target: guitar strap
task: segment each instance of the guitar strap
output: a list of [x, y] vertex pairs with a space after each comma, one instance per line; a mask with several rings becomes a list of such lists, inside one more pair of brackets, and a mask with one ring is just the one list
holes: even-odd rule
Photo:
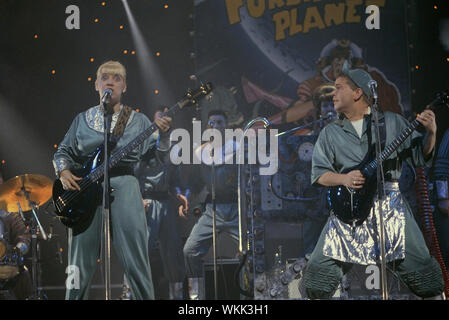
[[[386, 139], [386, 131], [385, 116], [381, 117], [379, 117], [379, 131], [381, 143], [381, 151], [383, 151], [385, 147]], [[380, 114], [384, 115], [382, 111], [379, 111], [379, 115]]]
[[[379, 132], [381, 144], [381, 150], [384, 150], [386, 141], [386, 130], [385, 119], [384, 117], [380, 118], [379, 116]], [[368, 133], [368, 144], [371, 148], [375, 148], [374, 144], [372, 144], [372, 133], [373, 127], [375, 130], [375, 124], [373, 118], [371, 113], [369, 117], [371, 125], [371, 130], [368, 130], [367, 135]]]
[[132, 112], [132, 108], [128, 106], [124, 106], [121, 111], [118, 119], [111, 136], [111, 144], [112, 142], [115, 146], [116, 145], [118, 141], [123, 134], [126, 127], [128, 121]]

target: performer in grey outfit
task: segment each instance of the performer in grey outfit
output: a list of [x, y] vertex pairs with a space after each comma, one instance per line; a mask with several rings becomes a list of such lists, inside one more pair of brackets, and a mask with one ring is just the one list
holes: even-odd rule
[[[148, 233], [144, 208], [138, 182], [133, 175], [132, 165], [140, 160], [147, 152], [155, 147], [156, 138], [152, 136], [122, 160], [119, 165], [121, 170], [111, 171], [110, 183], [112, 190], [111, 195], [114, 199], [111, 203], [111, 236], [116, 252], [129, 281], [133, 299], [154, 299], [153, 285], [148, 255]], [[80, 190], [78, 183], [82, 178], [72, 174], [71, 170], [81, 167], [83, 163], [103, 143], [104, 121], [103, 108], [99, 105], [77, 115], [64, 138], [59, 145], [53, 161], [56, 172], [65, 190]], [[75, 287], [67, 290], [65, 299], [88, 299], [88, 293], [92, 278], [98, 264], [102, 234], [102, 208], [99, 204], [91, 223], [85, 230], [69, 229], [69, 265], [77, 267], [79, 271], [79, 288]], [[115, 61], [108, 61], [99, 67], [95, 87], [101, 98], [105, 89], [112, 89], [112, 94], [109, 103], [115, 113], [112, 117], [111, 132], [119, 123], [125, 127], [122, 135], [113, 151], [126, 145], [152, 124], [144, 114], [132, 111], [126, 123], [120, 122], [120, 114], [126, 110], [131, 110], [121, 104], [121, 98], [126, 89], [126, 71], [123, 65]], [[165, 117], [154, 121], [163, 133], [169, 130], [171, 118]], [[166, 134], [161, 145], [170, 143]]]
[[[213, 231], [213, 206], [211, 196], [211, 176], [212, 166], [204, 163], [210, 163], [210, 152], [207, 147], [208, 143], [195, 150], [195, 156], [199, 157], [204, 162], [200, 165], [196, 165], [196, 169], [195, 173], [190, 180], [192, 192], [197, 193], [205, 184], [209, 195], [208, 195], [203, 205], [204, 210], [202, 215], [193, 228], [184, 246], [184, 254], [188, 278], [189, 278], [190, 299], [204, 299], [204, 293], [202, 290], [204, 286], [202, 257], [206, 255], [212, 243]], [[238, 241], [238, 218], [237, 195], [237, 165], [231, 164], [225, 164], [224, 158], [234, 155], [236, 148], [236, 144], [232, 141], [225, 141], [220, 151], [214, 150], [221, 155], [215, 165], [216, 209], [216, 228], [217, 232], [225, 231], [230, 234], [232, 238]], [[227, 118], [225, 113], [220, 110], [213, 110], [209, 113], [208, 120], [208, 128], [214, 128], [220, 130], [224, 138], [224, 130], [227, 126]]]
[[[368, 151], [368, 132], [374, 130], [370, 118], [370, 107], [371, 91], [368, 84], [372, 76], [360, 69], [350, 70], [345, 62], [342, 73], [335, 82], [336, 88], [333, 99], [336, 111], [340, 113], [340, 118], [327, 126], [321, 131], [313, 153], [312, 166], [312, 183], [327, 186], [345, 186], [349, 188], [361, 189], [366, 180], [358, 169], [345, 174], [340, 174], [344, 170], [358, 165], [364, 158]], [[432, 297], [441, 294], [443, 290], [443, 282], [441, 270], [435, 259], [431, 257], [409, 207], [399, 190], [398, 182], [401, 170], [398, 166], [394, 167], [385, 166], [387, 200], [382, 205], [384, 218], [386, 245], [386, 259], [389, 264], [399, 275], [413, 293], [421, 297]], [[309, 299], [330, 299], [337, 288], [342, 277], [354, 263], [364, 265], [379, 263], [379, 236], [377, 230], [378, 213], [371, 209], [369, 216], [360, 226], [354, 227], [343, 222], [332, 212], [306, 267], [302, 282]], [[430, 164], [434, 151], [436, 127], [434, 113], [430, 110], [426, 110], [417, 118], [426, 130], [426, 137], [415, 131], [388, 160], [398, 158], [408, 160], [414, 165]], [[386, 146], [390, 143], [408, 126], [408, 122], [400, 115], [390, 112], [379, 113], [379, 120], [384, 121], [386, 128]], [[393, 161], [399, 165], [402, 161]], [[376, 134], [372, 133], [373, 141]]]

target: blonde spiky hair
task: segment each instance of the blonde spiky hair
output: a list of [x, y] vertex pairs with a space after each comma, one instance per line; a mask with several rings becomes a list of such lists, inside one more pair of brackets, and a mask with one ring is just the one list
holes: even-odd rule
[[108, 61], [99, 66], [97, 70], [97, 81], [101, 76], [101, 74], [107, 73], [112, 74], [116, 74], [120, 75], [123, 79], [126, 84], [126, 70], [125, 68], [120, 62], [116, 61]]

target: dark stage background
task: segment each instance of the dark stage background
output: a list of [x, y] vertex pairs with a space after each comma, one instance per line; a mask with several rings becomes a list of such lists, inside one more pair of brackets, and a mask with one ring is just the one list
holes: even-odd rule
[[[51, 161], [56, 146], [62, 139], [75, 115], [98, 103], [98, 94], [94, 88], [97, 66], [108, 60], [120, 60], [128, 69], [128, 90], [123, 101], [151, 117], [155, 107], [162, 104], [172, 105], [182, 97], [187, 89], [199, 85], [191, 77], [196, 71], [194, 32], [194, 14], [195, 2], [223, 2], [223, 0], [129, 0], [128, 3], [162, 77], [158, 79], [151, 78], [156, 72], [142, 69], [138, 61], [139, 51], [134, 41], [122, 1], [118, 0], [101, 1], [95, 0], [0, 0], [0, 158], [5, 179], [28, 173], [39, 174], [54, 178], [54, 173]], [[434, 97], [435, 92], [449, 87], [449, 48], [444, 48], [440, 41], [440, 22], [449, 18], [449, 6], [447, 1], [409, 0], [406, 8], [408, 20], [408, 56], [404, 56], [403, 63], [408, 65], [410, 72], [411, 103], [413, 111], [418, 112]], [[52, 205], [48, 203], [39, 209], [39, 215], [46, 230], [53, 229], [56, 235], [49, 241], [41, 242], [42, 256], [42, 284], [49, 299], [62, 299], [65, 276], [67, 241], [65, 228], [52, 215]], [[65, 25], [67, 17], [66, 8], [74, 4], [80, 8], [80, 30], [68, 30]], [[195, 113], [191, 110], [185, 110], [178, 115], [174, 122], [175, 126], [188, 128]], [[115, 298], [119, 294], [122, 274], [119, 264], [113, 258], [113, 281]], [[448, 126], [448, 111], [439, 111], [437, 115], [438, 133], [438, 142]], [[157, 287], [159, 281], [163, 281], [157, 254], [154, 254], [153, 273]], [[182, 222], [184, 236], [187, 237], [195, 218], [191, 217], [188, 222]], [[102, 291], [97, 289], [92, 292], [92, 298], [102, 299]], [[99, 271], [94, 282], [100, 285], [101, 279]], [[383, 53], [388, 55], [388, 47], [384, 47]], [[223, 255], [228, 253], [224, 247]], [[148, 83], [148, 77], [154, 81]]]

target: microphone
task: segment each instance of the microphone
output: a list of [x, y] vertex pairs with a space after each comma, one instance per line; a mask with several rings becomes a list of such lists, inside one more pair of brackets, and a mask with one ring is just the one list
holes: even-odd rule
[[331, 111], [329, 112], [324, 116], [323, 120], [325, 120], [332, 119], [336, 117], [336, 113]]
[[110, 98], [112, 94], [112, 90], [108, 88], [104, 90], [102, 100], [101, 98], [101, 103], [104, 105], [109, 98], [110, 100]]
[[377, 82], [375, 80], [371, 80], [368, 82], [368, 86], [370, 87], [372, 95], [375, 101], [376, 100], [378, 99], [377, 88]]

